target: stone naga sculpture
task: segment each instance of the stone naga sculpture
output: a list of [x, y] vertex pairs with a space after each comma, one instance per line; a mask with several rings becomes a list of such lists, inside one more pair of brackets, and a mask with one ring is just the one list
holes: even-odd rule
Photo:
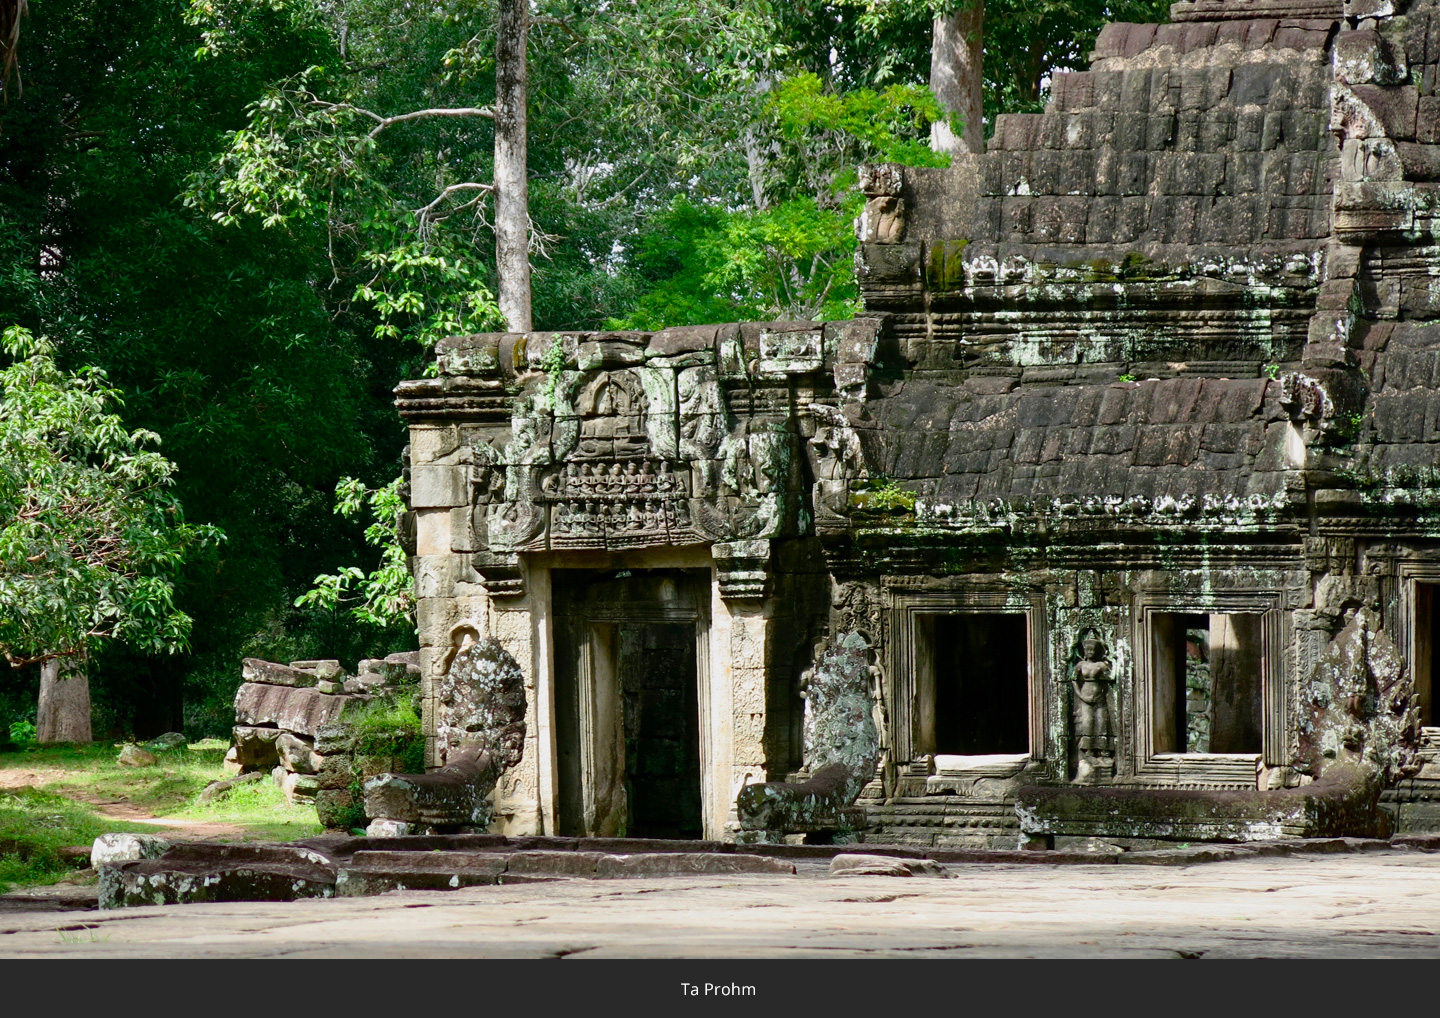
[[880, 738], [873, 719], [871, 646], [861, 634], [852, 632], [841, 635], [821, 653], [818, 663], [804, 676], [805, 715], [803, 729], [806, 765], [812, 777], [801, 783], [770, 782], [746, 785], [737, 796], [737, 813], [743, 830], [773, 833], [830, 830], [842, 827], [840, 811], [851, 805], [874, 774], [880, 755]]
[[437, 689], [436, 734], [444, 764], [438, 769], [422, 775], [381, 774], [367, 781], [364, 789], [366, 813], [373, 833], [408, 833], [410, 827], [482, 827], [490, 821], [488, 798], [503, 770], [520, 762], [524, 749], [526, 704], [523, 673], [517, 661], [494, 638], [480, 638], [472, 628], [460, 627], [453, 636], [454, 653]]
[[1369, 798], [1378, 799], [1380, 789], [1417, 771], [1418, 707], [1399, 654], [1387, 633], [1380, 628], [1380, 616], [1368, 607], [1360, 607], [1314, 663], [1302, 700], [1309, 716], [1301, 723], [1297, 770], [1322, 782], [1349, 781], [1365, 785]]

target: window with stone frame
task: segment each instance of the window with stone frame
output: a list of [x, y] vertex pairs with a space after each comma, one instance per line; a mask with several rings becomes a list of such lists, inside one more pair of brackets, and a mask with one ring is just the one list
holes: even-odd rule
[[1194, 593], [1147, 591], [1136, 594], [1132, 616], [1134, 657], [1133, 710], [1125, 712], [1130, 726], [1120, 732], [1123, 750], [1137, 779], [1162, 785], [1197, 788], [1255, 788], [1260, 767], [1285, 763], [1293, 734], [1285, 677], [1293, 670], [1293, 628], [1283, 593], [1277, 589], [1239, 589]]
[[1225, 613], [1155, 612], [1151, 617], [1152, 752], [1158, 754], [1261, 754], [1263, 750], [1263, 692], [1265, 665], [1263, 617], [1260, 613]]
[[888, 711], [893, 759], [912, 774], [983, 770], [1009, 774], [1046, 754], [1046, 712], [1054, 707], [1043, 679], [1046, 640], [1044, 592], [1037, 589], [1020, 592], [987, 579], [954, 578], [937, 584], [905, 578], [887, 582], [891, 635], [885, 656]]
[[1422, 726], [1432, 727], [1437, 724], [1434, 704], [1434, 680], [1440, 669], [1440, 612], [1436, 601], [1440, 599], [1440, 579], [1434, 582], [1417, 581], [1413, 585], [1411, 631], [1411, 666]]
[[1023, 755], [1029, 753], [1029, 664], [1027, 622], [1025, 614], [974, 612], [924, 616], [921, 623], [927, 630], [933, 703], [931, 714], [931, 738], [934, 755], [968, 756]]

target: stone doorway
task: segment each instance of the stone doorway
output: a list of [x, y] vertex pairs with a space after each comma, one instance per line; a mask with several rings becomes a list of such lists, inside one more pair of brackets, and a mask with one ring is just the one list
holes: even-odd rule
[[555, 625], [555, 701], [558, 833], [571, 836], [701, 838], [703, 826], [700, 688], [708, 629], [709, 572], [696, 570], [556, 570], [551, 572]]

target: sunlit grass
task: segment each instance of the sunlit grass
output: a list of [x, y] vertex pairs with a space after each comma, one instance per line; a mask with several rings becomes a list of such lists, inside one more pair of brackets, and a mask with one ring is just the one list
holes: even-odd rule
[[144, 825], [112, 820], [101, 816], [93, 806], [75, 802], [55, 793], [26, 788], [0, 791], [0, 890], [11, 886], [52, 883], [73, 871], [60, 856], [60, 850], [68, 846], [88, 844], [101, 834], [118, 831], [137, 832], [154, 829]]
[[104, 832], [142, 832], [167, 837], [165, 827], [111, 818], [101, 814], [102, 804], [119, 800], [158, 818], [232, 826], [235, 832], [214, 835], [214, 840], [288, 841], [313, 836], [322, 830], [312, 806], [289, 804], [269, 777], [238, 786], [222, 798], [208, 803], [197, 802], [200, 792], [213, 781], [229, 777], [221, 766], [228, 743], [211, 739], [158, 755], [156, 765], [129, 768], [118, 763], [119, 744], [103, 743], [25, 748], [0, 755], [0, 779], [9, 771], [35, 772], [34, 788], [0, 789], [0, 885], [51, 883], [70, 872], [58, 855], [60, 847], [88, 844]]

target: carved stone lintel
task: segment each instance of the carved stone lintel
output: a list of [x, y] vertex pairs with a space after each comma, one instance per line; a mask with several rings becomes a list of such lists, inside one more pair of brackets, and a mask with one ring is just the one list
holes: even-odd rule
[[716, 544], [712, 546], [721, 596], [728, 601], [760, 600], [764, 597], [771, 555], [770, 540], [751, 540]]
[[483, 585], [492, 598], [512, 598], [523, 597], [526, 592], [523, 567], [517, 554], [480, 553], [472, 557], [472, 565], [481, 578]]

